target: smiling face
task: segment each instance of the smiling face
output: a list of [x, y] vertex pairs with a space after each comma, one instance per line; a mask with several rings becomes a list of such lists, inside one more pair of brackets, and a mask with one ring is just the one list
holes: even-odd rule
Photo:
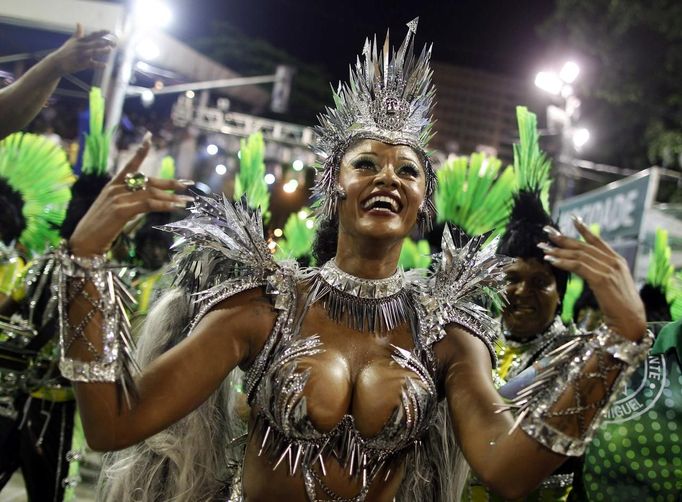
[[507, 267], [506, 274], [509, 281], [506, 292], [509, 303], [502, 315], [504, 324], [514, 339], [529, 340], [542, 333], [550, 324], [553, 320], [560, 302], [556, 281], [549, 264], [540, 261], [534, 258], [528, 259], [518, 259]]
[[392, 145], [369, 139], [357, 141], [342, 156], [338, 183], [346, 194], [345, 200], [338, 201], [339, 229], [350, 236], [377, 239], [398, 240], [407, 236], [416, 222], [420, 204], [424, 201], [426, 181], [424, 167], [419, 155], [410, 147], [403, 145]]

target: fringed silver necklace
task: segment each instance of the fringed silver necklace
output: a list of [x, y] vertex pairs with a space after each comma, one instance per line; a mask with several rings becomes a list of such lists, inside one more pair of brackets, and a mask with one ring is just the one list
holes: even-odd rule
[[317, 274], [313, 277], [312, 296], [314, 302], [321, 301], [331, 319], [358, 331], [383, 332], [389, 331], [410, 319], [414, 310], [410, 307], [411, 295], [405, 287], [406, 282], [402, 270], [398, 269], [392, 276], [382, 279], [367, 279], [355, 277], [341, 270], [332, 259], [319, 269]]

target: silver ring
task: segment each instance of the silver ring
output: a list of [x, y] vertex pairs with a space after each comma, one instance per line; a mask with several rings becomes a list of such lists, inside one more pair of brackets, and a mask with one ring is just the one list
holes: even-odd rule
[[141, 190], [145, 190], [147, 186], [149, 179], [145, 174], [138, 172], [135, 173], [127, 174], [124, 179], [124, 183], [128, 191], [135, 192]]

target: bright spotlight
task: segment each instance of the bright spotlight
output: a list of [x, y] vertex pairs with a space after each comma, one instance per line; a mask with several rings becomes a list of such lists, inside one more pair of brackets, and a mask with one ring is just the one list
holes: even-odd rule
[[588, 143], [590, 139], [590, 133], [588, 129], [584, 128], [579, 128], [574, 130], [572, 137], [573, 143], [576, 149], [581, 149], [584, 145]]
[[149, 89], [144, 89], [140, 94], [140, 98], [143, 106], [146, 108], [150, 107], [154, 103], [155, 97], [153, 91]]
[[157, 27], [162, 28], [170, 25], [173, 18], [173, 14], [169, 6], [159, 0], [137, 0], [135, 4], [134, 11], [135, 20], [138, 25], [146, 27]]
[[569, 84], [573, 83], [579, 75], [580, 71], [580, 67], [574, 62], [568, 60], [563, 66], [560, 71], [559, 75], [560, 79]]
[[297, 159], [293, 161], [292, 166], [295, 171], [300, 171], [304, 168], [304, 164], [302, 160], [298, 159]]
[[218, 152], [218, 146], [214, 144], [208, 144], [206, 148], [206, 152], [210, 155], [216, 155]]
[[185, 92], [185, 96], [189, 99], [193, 99], [195, 96], [195, 95], [194, 91], [190, 90], [189, 90]]
[[309, 229], [313, 229], [314, 225], [314, 221], [311, 219], [310, 219], [306, 221], [306, 227]]
[[302, 220], [305, 220], [308, 216], [308, 215], [307, 211], [303, 210], [300, 210], [298, 213], [298, 218]]
[[274, 175], [270, 173], [266, 173], [264, 177], [264, 180], [266, 184], [271, 185], [276, 181], [276, 179]]
[[139, 57], [144, 60], [150, 61], [156, 59], [160, 54], [160, 50], [157, 44], [153, 40], [147, 39], [143, 39], [137, 44], [136, 48], [136, 52]]
[[282, 237], [283, 233], [282, 229], [280, 228], [276, 228], [273, 232], [274, 236], [280, 238], [278, 237]]
[[217, 174], [222, 176], [222, 175], [226, 174], [227, 170], [226, 166], [222, 164], [219, 164], [215, 166], [215, 170]]
[[291, 193], [295, 192], [298, 187], [298, 181], [296, 180], [291, 180], [289, 181], [283, 185], [283, 191], [287, 193]]
[[561, 91], [563, 84], [561, 80], [558, 75], [554, 72], [541, 71], [537, 73], [535, 80], [535, 85], [539, 88], [554, 95], [558, 95]]

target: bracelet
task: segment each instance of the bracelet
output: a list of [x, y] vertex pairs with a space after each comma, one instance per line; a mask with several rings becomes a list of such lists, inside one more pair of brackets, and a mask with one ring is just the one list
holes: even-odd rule
[[[519, 427], [529, 436], [556, 453], [569, 456], [580, 456], [601, 424], [606, 411], [617, 395], [620, 388], [646, 356], [653, 342], [653, 335], [650, 331], [643, 339], [637, 342], [625, 338], [603, 325], [591, 333], [579, 332], [572, 334], [572, 339], [549, 353], [542, 363], [536, 377], [530, 382], [507, 404], [497, 411], [513, 410], [517, 418], [511, 432]], [[580, 393], [579, 384], [582, 379], [595, 379], [601, 382], [606, 390], [604, 396], [596, 402], [587, 404]], [[572, 436], [549, 424], [548, 419], [561, 416], [575, 417], [579, 426], [579, 436]], [[553, 411], [554, 406], [571, 386], [576, 394], [571, 405], [560, 410]], [[585, 367], [596, 356], [597, 370], [587, 372]], [[612, 371], [620, 371], [612, 385], [607, 383]], [[590, 411], [596, 411], [589, 424], [585, 424], [585, 414]]]
[[[137, 368], [132, 355], [133, 347], [130, 323], [126, 311], [135, 301], [125, 286], [113, 271], [117, 267], [112, 267], [104, 255], [89, 257], [74, 256], [63, 243], [55, 252], [59, 268], [56, 273], [59, 319], [60, 370], [65, 378], [78, 382], [121, 382], [125, 389], [132, 384], [132, 374]], [[87, 326], [99, 313], [101, 317], [102, 350], [98, 351], [84, 333]], [[94, 355], [94, 359], [88, 361], [80, 360], [67, 356], [68, 351], [76, 339], [85, 344], [89, 352]], [[79, 297], [90, 309], [75, 326], [69, 316], [69, 305]], [[88, 284], [92, 284], [98, 294], [94, 295], [85, 289]]]

